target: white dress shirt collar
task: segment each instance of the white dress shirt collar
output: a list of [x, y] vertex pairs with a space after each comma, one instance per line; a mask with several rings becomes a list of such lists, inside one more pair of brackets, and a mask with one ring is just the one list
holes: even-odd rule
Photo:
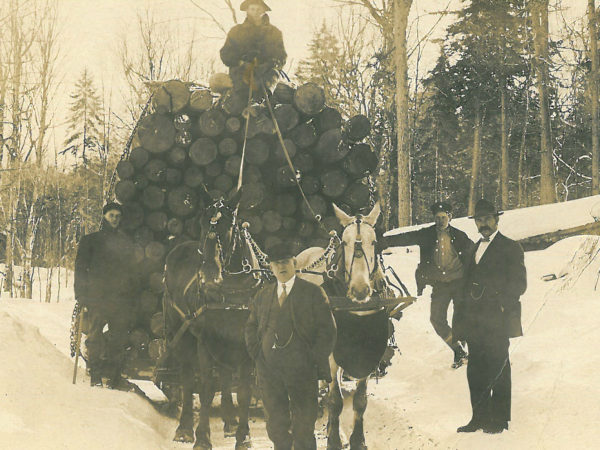
[[490, 235], [489, 240], [490, 241], [481, 241], [482, 245], [484, 243], [488, 245], [492, 242], [495, 237], [498, 233], [498, 230], [497, 230], [492, 234]]
[[285, 284], [286, 291], [287, 295], [289, 295], [291, 290], [293, 287], [296, 277], [296, 275], [294, 275], [291, 279], [284, 283], [282, 283], [278, 281], [277, 284], [277, 296], [279, 297], [283, 291], [283, 285]]
[[493, 240], [496, 236], [498, 232], [498, 230], [497, 230], [491, 235], [490, 236], [489, 241], [480, 240], [476, 252], [475, 257], [475, 261], [478, 265], [483, 255], [489, 246], [489, 245]]

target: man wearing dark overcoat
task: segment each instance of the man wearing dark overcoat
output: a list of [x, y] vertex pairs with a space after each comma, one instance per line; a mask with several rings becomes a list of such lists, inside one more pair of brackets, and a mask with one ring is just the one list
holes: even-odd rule
[[459, 428], [457, 432], [472, 432], [482, 429], [488, 433], [500, 433], [508, 428], [508, 423], [511, 418], [511, 370], [509, 356], [509, 338], [522, 336], [520, 296], [526, 291], [527, 283], [523, 249], [518, 242], [510, 239], [498, 231], [499, 216], [503, 213], [497, 211], [492, 202], [482, 199], [477, 202], [473, 218], [482, 237], [476, 246], [475, 251], [466, 271], [464, 319], [456, 331], [460, 337], [466, 339], [469, 352], [469, 359], [467, 373], [472, 409], [472, 418], [468, 424]]
[[335, 345], [336, 328], [327, 297], [322, 288], [296, 276], [296, 262], [292, 246], [282, 243], [273, 247], [269, 253], [272, 270], [277, 282], [266, 285], [254, 298], [245, 331], [246, 344], [249, 352], [255, 361], [258, 381], [266, 414], [267, 432], [276, 450], [316, 450], [314, 430], [318, 412], [318, 379], [331, 381], [328, 359]]
[[436, 202], [431, 207], [431, 211], [434, 217], [434, 225], [417, 230], [380, 238], [378, 244], [378, 249], [384, 249], [389, 247], [418, 245], [420, 249], [420, 263], [416, 272], [418, 296], [422, 294], [423, 287], [427, 284], [432, 285], [430, 320], [435, 331], [454, 352], [454, 361], [451, 367], [458, 368], [463, 364], [467, 356], [460, 343], [453, 334], [447, 319], [448, 309], [450, 302], [454, 302], [453, 324], [460, 315], [460, 301], [464, 292], [464, 271], [473, 249], [473, 243], [464, 232], [450, 225], [450, 221], [452, 217], [452, 209], [450, 204], [445, 202]]
[[[102, 386], [102, 372], [109, 374], [109, 386], [117, 388], [122, 383], [121, 374], [128, 337], [128, 329], [132, 316], [135, 296], [139, 285], [134, 259], [133, 244], [130, 238], [119, 228], [122, 212], [121, 206], [116, 203], [109, 203], [103, 209], [103, 218], [100, 230], [82, 237], [79, 244], [75, 262], [74, 285], [75, 297], [87, 310], [89, 328], [86, 343], [88, 354], [87, 363], [93, 386]], [[103, 329], [108, 323], [108, 330], [106, 344], [107, 367], [102, 367]]]
[[244, 0], [239, 8], [246, 12], [247, 16], [244, 22], [233, 27], [229, 32], [224, 45], [220, 52], [222, 62], [229, 68], [234, 90], [247, 94], [250, 82], [250, 73], [254, 75], [253, 91], [259, 98], [262, 94], [261, 80], [268, 89], [278, 78], [278, 70], [282, 69], [286, 61], [287, 55], [285, 50], [281, 31], [270, 23], [269, 18], [266, 12], [271, 10], [263, 0]]

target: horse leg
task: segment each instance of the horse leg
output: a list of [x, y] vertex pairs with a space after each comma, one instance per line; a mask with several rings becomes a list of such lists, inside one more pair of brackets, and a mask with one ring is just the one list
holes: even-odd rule
[[231, 370], [224, 368], [219, 368], [219, 376], [221, 384], [221, 414], [223, 422], [224, 437], [230, 437], [234, 435], [234, 426], [236, 423], [235, 410], [232, 397], [232, 374]]
[[197, 450], [211, 450], [212, 446], [210, 438], [210, 411], [216, 390], [212, 378], [210, 369], [207, 369], [207, 361], [203, 364], [200, 376], [200, 387], [199, 391], [200, 403], [200, 407], [199, 422], [195, 432], [196, 440], [195, 444], [193, 448]]
[[365, 377], [358, 381], [356, 390], [353, 397], [354, 418], [353, 431], [350, 437], [350, 450], [365, 450], [368, 448], [365, 444], [363, 420], [364, 415], [367, 405], [367, 378]]
[[342, 445], [339, 428], [340, 423], [339, 418], [343, 409], [343, 399], [339, 380], [340, 372], [339, 368], [333, 359], [332, 354], [330, 357], [330, 368], [332, 381], [329, 386], [328, 403], [328, 412], [327, 435], [328, 436], [327, 445], [327, 450], [342, 450]]
[[193, 366], [189, 363], [183, 363], [181, 374], [181, 384], [182, 408], [178, 427], [173, 440], [178, 442], [193, 443], [194, 441], [193, 426], [193, 398], [194, 376]]
[[253, 364], [251, 360], [249, 360], [242, 364], [239, 369], [239, 386], [237, 395], [238, 405], [239, 422], [236, 434], [236, 444], [235, 449], [240, 450], [248, 448], [250, 443], [249, 438], [249, 411], [251, 399], [252, 371]]

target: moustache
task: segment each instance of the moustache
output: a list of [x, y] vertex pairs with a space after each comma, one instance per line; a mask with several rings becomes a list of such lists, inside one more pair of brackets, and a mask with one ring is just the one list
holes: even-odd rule
[[487, 227], [488, 226], [484, 226], [480, 228], [479, 227], [479, 231], [491, 231], [491, 228]]

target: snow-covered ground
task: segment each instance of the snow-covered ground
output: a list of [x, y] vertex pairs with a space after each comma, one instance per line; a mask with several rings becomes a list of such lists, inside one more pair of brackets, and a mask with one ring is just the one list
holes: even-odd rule
[[[522, 299], [525, 336], [511, 341], [511, 358], [513, 373], [513, 419], [508, 432], [493, 436], [482, 433], [456, 434], [456, 428], [470, 419], [470, 405], [465, 369], [450, 370], [451, 354], [429, 325], [429, 290], [405, 311], [404, 317], [396, 325], [396, 340], [403, 354], [396, 355], [386, 377], [369, 385], [369, 404], [365, 418], [366, 438], [370, 449], [580, 449], [597, 448], [600, 441], [600, 353], [597, 346], [600, 341], [600, 292], [595, 289], [600, 268], [599, 237], [577, 237], [564, 240], [545, 250], [525, 254], [530, 288]], [[81, 368], [77, 385], [71, 385], [72, 361], [68, 356], [69, 325], [73, 305], [71, 297], [57, 304], [1, 298], [0, 306], [0, 448], [23, 449], [180, 449], [192, 446], [172, 443], [171, 439], [177, 425], [175, 421], [159, 415], [149, 404], [134, 394], [89, 387], [87, 378]], [[387, 259], [414, 293], [413, 273], [418, 259], [418, 252], [396, 249]], [[251, 427], [255, 449], [270, 448], [261, 418], [254, 418]], [[218, 449], [232, 448], [233, 439], [223, 440], [219, 418], [212, 420], [213, 442]], [[351, 410], [347, 409], [343, 416], [345, 434], [350, 435]], [[319, 448], [325, 448], [323, 418], [318, 424]], [[546, 283], [540, 277], [551, 272], [563, 277]], [[588, 253], [597, 257], [590, 261]]]

